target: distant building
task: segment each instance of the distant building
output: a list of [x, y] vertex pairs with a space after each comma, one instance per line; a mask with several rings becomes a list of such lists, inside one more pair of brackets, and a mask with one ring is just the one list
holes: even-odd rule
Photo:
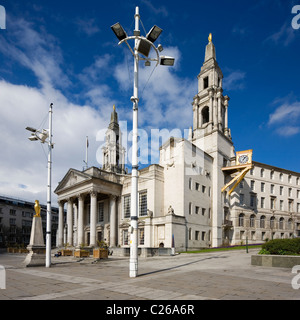
[[[190, 129], [188, 139], [171, 138], [160, 147], [160, 164], [153, 164], [139, 171], [138, 192], [138, 203], [139, 217], [138, 222], [139, 248], [171, 248], [174, 238], [176, 251], [245, 243], [261, 243], [267, 239], [300, 237], [300, 173], [279, 168], [253, 161], [253, 169], [249, 172], [229, 197], [226, 192], [221, 192], [222, 187], [231, 180], [235, 173], [223, 169], [235, 164], [236, 156], [228, 119], [229, 97], [223, 95], [222, 83], [223, 74], [216, 60], [215, 47], [211, 40], [206, 47], [204, 63], [198, 76], [198, 91], [193, 100], [193, 125]], [[92, 247], [97, 245], [97, 240], [104, 240], [112, 247], [128, 248], [130, 244], [131, 186], [131, 176], [124, 171], [124, 153], [117, 115], [114, 108], [106, 136], [106, 144], [103, 150], [103, 169], [92, 167], [82, 172], [71, 168], [54, 191], [58, 195], [59, 211], [58, 245], [62, 246], [66, 242], [73, 246], [88, 245]], [[67, 208], [67, 218], [63, 217], [65, 204]], [[65, 227], [67, 231], [67, 239], [65, 239]]]
[[[34, 205], [36, 203], [9, 197], [0, 196], [0, 247], [10, 246], [15, 245], [22, 245], [26, 247], [30, 241], [31, 227], [34, 214], [35, 216]], [[52, 231], [51, 238], [52, 246], [56, 246], [56, 234], [58, 227], [58, 208], [52, 207]], [[46, 213], [47, 209], [46, 205], [41, 205], [41, 213], [43, 228], [44, 238], [46, 234]]]

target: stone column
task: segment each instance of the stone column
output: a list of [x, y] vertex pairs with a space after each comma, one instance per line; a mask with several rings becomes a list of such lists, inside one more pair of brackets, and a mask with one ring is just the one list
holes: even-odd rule
[[225, 98], [224, 102], [225, 110], [225, 125], [224, 123], [225, 129], [225, 135], [227, 136], [229, 135], [228, 132], [229, 134], [228, 130], [229, 132], [228, 127], [228, 105], [229, 97], [227, 96], [223, 97]]
[[116, 201], [117, 197], [113, 195], [110, 198], [110, 247], [115, 247], [116, 245], [117, 236], [117, 232], [116, 228], [117, 224], [116, 205]]
[[74, 212], [74, 230], [73, 245], [76, 246], [78, 245], [78, 204], [76, 203], [73, 204]]
[[84, 225], [83, 227], [84, 221], [83, 222], [84, 216], [84, 195], [79, 195], [78, 200], [78, 233], [77, 231], [78, 237], [77, 246], [84, 244]]
[[208, 89], [209, 97], [209, 124], [208, 129], [210, 132], [213, 128], [213, 121], [214, 111], [213, 104], [214, 106], [213, 99], [213, 94], [214, 90], [211, 88]]
[[218, 116], [217, 103], [217, 99], [215, 95], [213, 102], [213, 106], [214, 118], [213, 116], [214, 120], [214, 128], [218, 128]]
[[67, 241], [70, 246], [74, 245], [73, 244], [73, 200], [71, 199], [68, 200], [67, 209]]
[[62, 247], [64, 244], [64, 202], [62, 201], [58, 201], [59, 208], [59, 212], [58, 231], [58, 247]]
[[95, 192], [91, 192], [90, 195], [91, 202], [90, 203], [90, 245], [91, 247], [95, 247], [97, 243], [96, 240], [96, 232], [97, 214], [97, 193]]
[[218, 102], [218, 123], [223, 125], [222, 122], [222, 117], [221, 102], [221, 96], [220, 96], [217, 98]]

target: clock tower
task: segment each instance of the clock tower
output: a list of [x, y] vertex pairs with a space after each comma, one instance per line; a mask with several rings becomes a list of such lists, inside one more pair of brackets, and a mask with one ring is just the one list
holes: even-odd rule
[[216, 59], [216, 52], [215, 47], [212, 41], [211, 33], [208, 38], [209, 42], [206, 47], [204, 63], [198, 76], [198, 91], [193, 100], [193, 128], [191, 142], [213, 158], [213, 171], [211, 175], [212, 183], [212, 206], [211, 210], [212, 214], [212, 246], [216, 247], [222, 244], [222, 227], [224, 211], [224, 200], [221, 192], [225, 178], [222, 169], [234, 155], [234, 149], [230, 130], [228, 124], [228, 107], [229, 97], [223, 95], [223, 87], [222, 89], [223, 75]]
[[111, 114], [111, 119], [110, 123], [106, 132], [105, 142], [105, 146], [102, 148], [103, 152], [103, 170], [111, 172], [119, 173], [124, 174], [125, 172], [125, 149], [122, 145], [122, 134], [119, 125], [118, 119], [118, 115], [116, 111], [115, 106], [113, 106], [113, 110]]

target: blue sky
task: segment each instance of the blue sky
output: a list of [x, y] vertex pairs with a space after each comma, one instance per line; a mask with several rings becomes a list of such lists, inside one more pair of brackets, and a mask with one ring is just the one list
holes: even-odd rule
[[208, 34], [212, 33], [218, 61], [224, 75], [224, 93], [230, 97], [229, 108], [229, 122], [236, 151], [253, 148], [255, 161], [295, 171], [300, 172], [300, 92], [299, 88], [300, 60], [300, 30], [292, 29], [292, 8], [300, 2], [296, 0], [262, 0], [160, 1], [155, 0], [117, 1], [74, 0], [12, 1], [0, 0], [0, 4], [6, 8], [6, 30], [0, 30], [0, 128], [2, 137], [0, 141], [0, 193], [25, 198], [40, 197], [45, 200], [46, 170], [46, 149], [27, 140], [28, 133], [24, 129], [27, 125], [48, 127], [46, 120], [49, 103], [54, 102], [54, 115], [53, 187], [55, 187], [70, 167], [81, 170], [85, 156], [85, 137], [89, 136], [89, 165], [99, 166], [101, 155], [101, 137], [108, 124], [113, 104], [116, 105], [120, 120], [128, 121], [128, 131], [131, 130], [132, 105], [130, 99], [132, 92], [132, 76], [133, 60], [127, 47], [119, 45], [109, 26], [119, 21], [129, 34], [133, 33], [135, 6], [139, 6], [142, 21], [147, 32], [155, 23], [164, 30], [158, 41], [165, 47], [164, 54], [176, 56], [176, 63], [173, 68], [157, 67], [141, 67], [139, 125], [150, 135], [151, 129], [178, 128], [182, 131], [192, 125], [192, 100], [197, 91], [197, 76], [203, 63]]

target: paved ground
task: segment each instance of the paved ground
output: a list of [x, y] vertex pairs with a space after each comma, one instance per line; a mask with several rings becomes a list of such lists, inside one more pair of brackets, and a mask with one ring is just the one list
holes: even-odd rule
[[80, 261], [72, 257], [66, 257], [52, 258], [52, 268], [39, 267], [23, 268], [22, 265], [25, 255], [0, 253], [0, 265], [5, 266], [6, 280], [6, 289], [0, 290], [0, 300], [101, 300], [190, 300], [277, 300], [300, 300], [300, 290], [293, 289], [291, 283], [294, 276], [290, 269], [251, 266], [250, 262], [252, 253], [256, 253], [256, 250], [251, 250], [248, 254], [244, 251], [238, 251], [192, 254], [180, 254], [173, 257], [167, 257], [139, 258], [139, 276], [135, 278], [129, 278], [129, 262], [128, 258], [109, 257], [109, 259], [96, 262], [91, 258]]

